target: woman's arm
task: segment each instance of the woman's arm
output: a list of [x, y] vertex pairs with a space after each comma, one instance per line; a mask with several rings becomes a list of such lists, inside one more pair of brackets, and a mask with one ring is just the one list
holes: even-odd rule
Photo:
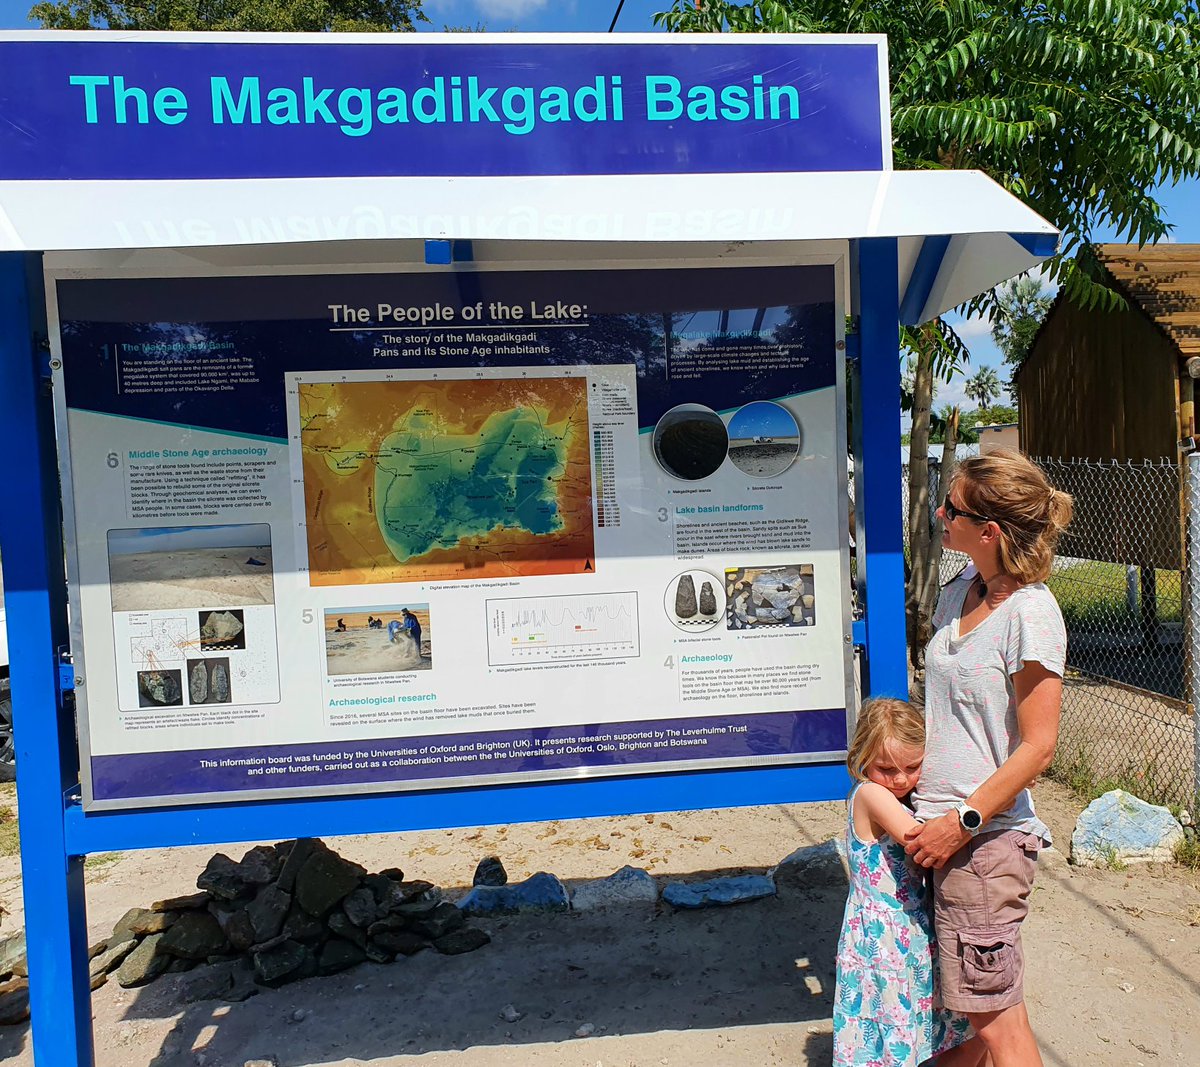
[[856, 834], [863, 839], [874, 839], [885, 833], [900, 843], [904, 841], [906, 833], [920, 825], [909, 810], [888, 789], [874, 782], [864, 782], [856, 791], [854, 799], [854, 825]]
[[[1009, 758], [967, 798], [966, 803], [980, 812], [985, 824], [996, 815], [1008, 809], [1021, 791], [1029, 786], [1051, 763], [1057, 742], [1062, 695], [1062, 679], [1038, 661], [1026, 661], [1021, 670], [1012, 675], [1017, 707], [1017, 715], [1020, 743]], [[956, 812], [950, 812], [907, 834], [906, 849], [919, 865], [939, 868], [971, 838], [961, 826]]]

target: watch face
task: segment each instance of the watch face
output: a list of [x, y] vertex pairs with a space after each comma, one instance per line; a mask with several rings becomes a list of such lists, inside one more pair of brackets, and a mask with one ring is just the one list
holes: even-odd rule
[[971, 830], [978, 829], [982, 823], [982, 818], [979, 812], [968, 808], [960, 811], [960, 820], [965, 829]]

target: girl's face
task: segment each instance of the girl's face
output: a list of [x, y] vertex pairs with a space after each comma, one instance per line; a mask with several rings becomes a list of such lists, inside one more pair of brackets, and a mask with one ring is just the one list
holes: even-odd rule
[[915, 787], [918, 782], [925, 752], [924, 747], [904, 744], [889, 738], [866, 766], [865, 773], [868, 780], [886, 788], [898, 798], [906, 797]]
[[943, 521], [943, 543], [945, 547], [969, 554], [972, 548], [978, 544], [981, 535], [987, 530], [988, 522], [965, 505], [963, 497], [964, 482], [962, 478], [953, 480], [947, 492], [945, 504], [937, 510]]

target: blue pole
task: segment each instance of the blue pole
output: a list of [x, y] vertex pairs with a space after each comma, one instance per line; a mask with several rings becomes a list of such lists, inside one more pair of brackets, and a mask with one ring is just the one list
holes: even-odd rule
[[858, 269], [861, 350], [862, 472], [861, 499], [856, 500], [856, 507], [862, 509], [865, 545], [859, 549], [860, 565], [865, 567], [866, 611], [866, 665], [870, 695], [908, 697], [902, 517], [900, 432], [899, 285], [897, 240], [879, 238], [859, 242]]
[[0, 501], [0, 555], [4, 569], [17, 768], [22, 870], [35, 1063], [42, 1067], [87, 1067], [93, 1059], [82, 856], [68, 855], [64, 814], [64, 792], [77, 782], [73, 716], [63, 705], [56, 650], [66, 643], [66, 593], [52, 404], [39, 366], [41, 356], [33, 335], [35, 314], [39, 314], [40, 259], [9, 253], [0, 255], [0, 420], [10, 441], [19, 443], [21, 461], [7, 464]]

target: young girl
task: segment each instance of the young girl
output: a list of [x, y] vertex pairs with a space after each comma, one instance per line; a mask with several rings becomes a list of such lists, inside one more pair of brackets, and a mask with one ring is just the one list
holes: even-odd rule
[[846, 762], [857, 783], [848, 800], [847, 851], [850, 870], [850, 887], [838, 949], [834, 1013], [834, 1067], [914, 1067], [936, 1055], [938, 1067], [977, 1067], [984, 1054], [965, 1017], [942, 1009], [937, 990], [936, 949], [924, 876], [904, 853], [905, 832], [919, 825], [903, 802], [917, 783], [925, 754], [925, 725], [922, 713], [904, 700], [881, 698], [863, 703]]

